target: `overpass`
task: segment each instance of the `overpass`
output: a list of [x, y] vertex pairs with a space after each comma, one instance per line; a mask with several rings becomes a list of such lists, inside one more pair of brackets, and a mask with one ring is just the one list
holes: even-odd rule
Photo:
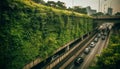
[[94, 22], [97, 23], [112, 22], [115, 23], [120, 23], [120, 16], [95, 16], [97, 17], [93, 17]]

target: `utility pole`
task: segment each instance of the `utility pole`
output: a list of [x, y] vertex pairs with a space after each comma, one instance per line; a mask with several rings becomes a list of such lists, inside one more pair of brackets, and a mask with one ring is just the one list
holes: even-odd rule
[[107, 7], [106, 1], [108, 0], [104, 0], [104, 11], [103, 11], [105, 15], [106, 9], [106, 5]]
[[106, 11], [105, 12], [106, 8], [106, 4], [104, 4], [104, 15]]
[[73, 5], [74, 3], [73, 2], [75, 1], [71, 0], [72, 4], [71, 2], [72, 13], [73, 13], [73, 7], [74, 9]]
[[98, 6], [99, 4], [98, 8], [98, 12], [100, 12], [100, 3], [101, 5], [100, 0], [99, 1], [99, 2]]
[[113, 1], [114, 0], [111, 0], [110, 5], [110, 9]]

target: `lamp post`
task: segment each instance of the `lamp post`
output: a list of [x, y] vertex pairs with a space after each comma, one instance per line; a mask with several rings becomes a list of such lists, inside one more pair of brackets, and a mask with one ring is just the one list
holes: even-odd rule
[[73, 4], [74, 6], [74, 1], [72, 0], [72, 6], [74, 9]]
[[110, 8], [111, 8], [112, 2], [114, 0], [111, 0], [110, 4]]
[[104, 15], [105, 13], [106, 7], [105, 9], [106, 5], [105, 3], [104, 6]]
[[72, 6], [71, 4], [72, 8], [71, 6], [72, 10], [72, 14], [73, 12], [73, 7], [74, 9], [73, 5], [74, 3], [73, 2], [75, 1], [71, 0], [72, 4], [71, 2]]
[[[102, 0], [103, 4], [101, 3], [99, 3], [101, 7], [100, 6], [101, 11], [105, 14], [105, 12], [106, 8], [105, 8], [107, 4], [106, 5], [106, 0]], [[100, 2], [100, 1], [99, 0], [99, 2]]]
[[99, 4], [98, 8], [98, 12], [100, 12], [100, 3], [101, 5], [100, 0], [99, 1], [99, 2], [98, 6]]

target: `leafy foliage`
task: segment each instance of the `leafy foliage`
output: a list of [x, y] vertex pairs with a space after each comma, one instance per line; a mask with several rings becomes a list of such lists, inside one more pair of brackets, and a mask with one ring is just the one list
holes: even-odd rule
[[39, 4], [45, 4], [44, 0], [32, 0], [35, 2]]
[[72, 8], [69, 7], [68, 10], [73, 11], [84, 14], [87, 14], [86, 8], [83, 8], [79, 6], [75, 6]]
[[114, 14], [117, 16], [120, 16], [120, 12], [118, 12]]
[[62, 9], [66, 9], [65, 3], [60, 1], [55, 2], [53, 1], [49, 1], [45, 4], [48, 6], [50, 6], [56, 8]]
[[98, 68], [96, 69], [100, 68], [99, 69], [105, 68], [106, 69], [120, 69], [119, 65], [120, 63], [120, 57], [119, 59], [120, 55], [120, 49], [119, 51], [120, 47], [120, 39], [119, 41], [120, 37], [120, 35], [119, 37], [120, 32], [118, 33], [116, 34], [117, 33], [113, 34], [112, 34], [109, 46], [108, 47], [108, 48], [103, 51], [101, 56], [98, 57], [98, 61], [97, 64]]
[[[85, 26], [89, 27], [89, 30], [87, 31], [91, 31], [92, 29], [92, 21], [90, 17], [82, 14], [74, 13], [74, 17], [72, 13], [72, 12], [64, 10], [60, 10], [49, 7], [32, 2], [34, 1], [28, 0], [4, 0], [2, 4], [1, 3], [2, 8], [2, 12], [0, 14], [2, 16], [0, 24], [0, 56], [1, 54], [0, 61], [0, 69], [22, 69], [24, 65], [30, 62], [39, 57], [40, 58], [43, 60], [44, 59], [54, 54], [53, 52], [61, 46], [68, 42], [85, 34], [86, 29], [82, 30], [83, 29], [82, 26], [87, 27]], [[88, 22], [88, 26], [87, 24]]]

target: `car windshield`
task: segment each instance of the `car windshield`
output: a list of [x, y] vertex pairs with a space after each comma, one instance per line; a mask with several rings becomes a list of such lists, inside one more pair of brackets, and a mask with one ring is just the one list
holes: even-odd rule
[[83, 58], [78, 58], [77, 61], [78, 62]]

